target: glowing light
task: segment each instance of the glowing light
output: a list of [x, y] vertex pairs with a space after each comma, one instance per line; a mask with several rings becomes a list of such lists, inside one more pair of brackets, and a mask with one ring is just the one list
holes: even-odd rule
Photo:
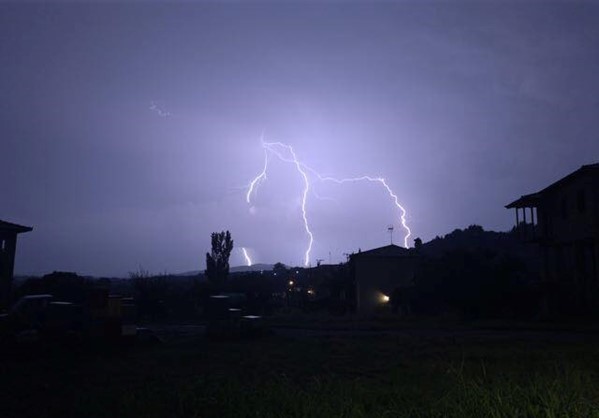
[[246, 248], [245, 247], [241, 247], [242, 252], [244, 256], [246, 263], [247, 266], [252, 266], [253, 263], [248, 253]]
[[292, 280], [291, 280], [288, 282], [289, 286], [293, 286], [294, 285], [294, 281]]
[[384, 303], [388, 303], [390, 301], [390, 297], [386, 295], [383, 294], [381, 297], [381, 301]]
[[[304, 186], [302, 194], [301, 205], [302, 218], [305, 231], [308, 237], [308, 244], [304, 254], [304, 266], [310, 266], [310, 256], [314, 240], [313, 234], [311, 230], [307, 212], [307, 199], [308, 195], [311, 190], [311, 185], [308, 173], [313, 174], [320, 182], [332, 182], [337, 184], [354, 183], [364, 181], [381, 184], [399, 211], [399, 216], [400, 224], [406, 232], [404, 239], [404, 247], [409, 249], [408, 239], [411, 235], [411, 231], [407, 224], [406, 217], [407, 213], [405, 208], [401, 204], [398, 197], [389, 186], [385, 179], [381, 177], [363, 176], [348, 178], [338, 178], [322, 175], [299, 160], [294, 150], [290, 145], [279, 142], [265, 142], [262, 135], [261, 142], [262, 146], [265, 151], [265, 160], [263, 170], [249, 183], [246, 195], [246, 202], [251, 205], [251, 198], [261, 183], [266, 179], [269, 159], [269, 154], [274, 155], [282, 161], [293, 164], [303, 180]], [[324, 199], [319, 196], [315, 194], [318, 199]], [[285, 153], [280, 152], [281, 149], [285, 150]]]

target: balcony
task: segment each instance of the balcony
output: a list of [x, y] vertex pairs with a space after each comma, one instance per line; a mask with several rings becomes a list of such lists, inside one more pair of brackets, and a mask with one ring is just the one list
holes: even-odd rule
[[516, 219], [516, 224], [515, 229], [521, 238], [523, 240], [527, 242], [537, 242], [548, 239], [547, 234], [541, 234], [538, 225], [538, 216], [537, 211], [540, 201], [540, 197], [538, 193], [525, 195], [513, 202], [505, 206], [508, 209], [515, 209]]

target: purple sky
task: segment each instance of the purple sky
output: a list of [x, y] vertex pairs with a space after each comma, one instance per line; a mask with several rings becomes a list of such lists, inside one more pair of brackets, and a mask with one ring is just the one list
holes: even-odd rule
[[[346, 177], [368, 174], [385, 177], [408, 212], [407, 221], [415, 236], [426, 240], [476, 222], [489, 229], [506, 230], [514, 224], [513, 214], [502, 206], [524, 193], [535, 191], [584, 164], [599, 161], [599, 4], [567, 2], [419, 2], [271, 3], [101, 4], [0, 4], [0, 191], [0, 219], [34, 226], [34, 231], [20, 237], [16, 270], [21, 273], [69, 270], [84, 274], [122, 275], [142, 267], [154, 272], [203, 269], [211, 232], [230, 228], [237, 247], [248, 247], [255, 261], [301, 264], [307, 241], [301, 217], [302, 180], [290, 164], [272, 161], [268, 177], [254, 197], [252, 211], [245, 201], [246, 186], [262, 169], [264, 157], [259, 138], [291, 144], [302, 162], [324, 174]], [[395, 242], [402, 241], [398, 214], [384, 190], [372, 184], [334, 186], [314, 184], [317, 195], [308, 195], [307, 210], [315, 240], [311, 259], [344, 260], [343, 253], [388, 244], [387, 225], [395, 223]], [[235, 250], [230, 264], [243, 264], [242, 254]]]

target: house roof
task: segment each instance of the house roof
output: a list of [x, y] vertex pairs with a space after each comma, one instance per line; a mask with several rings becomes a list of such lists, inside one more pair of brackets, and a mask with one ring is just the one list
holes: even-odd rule
[[358, 258], [367, 257], [409, 257], [413, 256], [412, 252], [405, 248], [393, 244], [373, 249], [370, 250], [352, 254], [351, 258], [360, 257]]
[[532, 193], [534, 194], [523, 195], [518, 199], [505, 206], [507, 209], [514, 208], [532, 207], [536, 207], [540, 199], [540, 193]]
[[17, 233], [20, 233], [29, 232], [33, 230], [33, 228], [12, 223], [0, 220], [0, 231], [9, 231]]
[[522, 196], [504, 207], [508, 209], [512, 208], [535, 207], [538, 205], [541, 195], [553, 189], [563, 185], [584, 174], [592, 173], [598, 175], [599, 175], [599, 163], [593, 163], [595, 164], [583, 165], [577, 170], [571, 173], [546, 187], [538, 192]]

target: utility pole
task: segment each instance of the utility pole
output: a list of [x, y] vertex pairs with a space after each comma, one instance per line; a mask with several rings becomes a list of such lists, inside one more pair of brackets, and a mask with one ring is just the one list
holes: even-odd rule
[[389, 225], [387, 229], [390, 234], [390, 244], [393, 245], [393, 235], [394, 227], [393, 225]]

